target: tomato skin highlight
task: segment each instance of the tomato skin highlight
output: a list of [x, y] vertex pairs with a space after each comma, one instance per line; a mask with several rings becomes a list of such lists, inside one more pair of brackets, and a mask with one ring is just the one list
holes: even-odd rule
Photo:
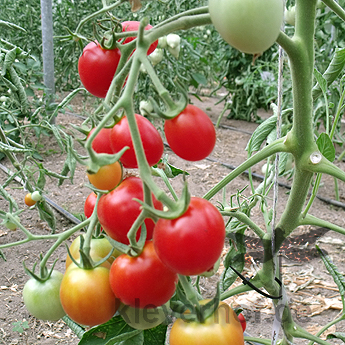
[[225, 41], [238, 50], [250, 54], [260, 54], [272, 46], [275, 42], [279, 34], [283, 22], [284, 12], [284, 4], [282, 0], [209, 0], [209, 11], [212, 23]]
[[59, 295], [60, 287], [63, 276], [61, 272], [54, 270], [53, 271], [50, 278], [44, 282], [40, 282], [33, 278], [29, 279], [25, 284], [23, 290], [23, 298], [25, 306], [30, 314], [41, 320], [56, 321], [62, 318], [66, 314], [62, 307]]
[[153, 234], [153, 241], [158, 257], [172, 270], [183, 275], [196, 275], [201, 274], [212, 268], [219, 258], [223, 250], [225, 238], [225, 227], [223, 218], [217, 208], [208, 201], [204, 199], [196, 197], [192, 197], [190, 203], [186, 212], [178, 218], [170, 220], [160, 218], [157, 222]]
[[171, 330], [169, 338], [169, 345], [211, 345], [243, 345], [244, 341], [243, 330], [236, 314], [230, 306], [223, 302], [220, 302], [219, 306], [215, 313], [206, 319], [204, 323], [192, 322], [188, 322], [178, 318], [174, 323]]
[[71, 267], [66, 271], [61, 283], [60, 292], [60, 297], [63, 308], [68, 316], [74, 321], [81, 325], [90, 327], [104, 323], [111, 319], [117, 310], [119, 305], [110, 287], [109, 280], [109, 270], [103, 267], [98, 267], [88, 270], [75, 267]]
[[189, 104], [178, 116], [170, 120], [165, 120], [164, 130], [167, 141], [173, 152], [183, 159], [190, 161], [197, 161], [206, 158], [212, 151], [216, 142], [216, 132], [212, 122], [206, 113], [194, 105]]
[[121, 55], [119, 49], [117, 48], [110, 50], [103, 49], [98, 42], [90, 42], [84, 49], [82, 54], [78, 62], [78, 70], [81, 81], [84, 87], [93, 95], [100, 98], [105, 98], [106, 95], [116, 71]]
[[[132, 198], [143, 200], [143, 187], [141, 179], [137, 177], [132, 176], [124, 179], [118, 187], [109, 193], [102, 195], [99, 201], [97, 209], [97, 213], [100, 224], [108, 236], [119, 242], [126, 244], [130, 244], [127, 235], [133, 223], [140, 213], [140, 204]], [[145, 221], [147, 233], [147, 240], [152, 239], [153, 231], [155, 225], [152, 219], [148, 218]], [[156, 200], [153, 195], [153, 204], [156, 209], [160, 210], [164, 209], [162, 203]], [[140, 233], [140, 229], [137, 235], [137, 239], [139, 239]]]
[[155, 308], [163, 305], [172, 297], [175, 291], [178, 279], [177, 274], [173, 272], [161, 262], [155, 251], [152, 241], [147, 241], [142, 252], [136, 257], [132, 257], [126, 254], [120, 255], [113, 263], [110, 270], [110, 281], [111, 287], [115, 295], [122, 303], [134, 308]]
[[[139, 21], [126, 21], [121, 23], [122, 27], [122, 31], [125, 32], [134, 31], [138, 31], [140, 23]], [[148, 50], [147, 55], [151, 54], [156, 48], [158, 44], [158, 40], [157, 40], [151, 44]], [[126, 44], [130, 42], [136, 38], [137, 37], [128, 37], [124, 40], [123, 44]], [[149, 23], [145, 28], [145, 30], [149, 30], [153, 28]]]
[[97, 173], [91, 174], [87, 173], [88, 178], [91, 184], [96, 188], [102, 190], [111, 190], [118, 186], [121, 181], [123, 176], [123, 172], [121, 164], [117, 161], [111, 164], [100, 167]]
[[[152, 166], [158, 163], [164, 151], [164, 145], [161, 137], [158, 131], [148, 119], [136, 113], [135, 115], [146, 158], [149, 165]], [[114, 153], [118, 152], [127, 145], [129, 147], [120, 158], [120, 160], [124, 167], [129, 169], [138, 168], [138, 165], [130, 132], [127, 117], [123, 117], [113, 128], [111, 134], [111, 143]]]
[[[92, 149], [97, 153], [104, 153], [113, 154], [113, 151], [111, 145], [110, 138], [111, 128], [102, 128], [96, 136], [95, 138], [92, 142]], [[93, 132], [94, 132], [95, 128], [93, 128], [90, 132], [88, 136], [88, 139]]]

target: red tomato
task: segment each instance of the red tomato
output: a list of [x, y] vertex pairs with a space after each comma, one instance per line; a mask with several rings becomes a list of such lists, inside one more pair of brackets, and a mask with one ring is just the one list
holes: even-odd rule
[[91, 42], [85, 47], [81, 56], [78, 62], [78, 70], [81, 81], [85, 88], [92, 94], [97, 97], [104, 98], [109, 88], [116, 71], [121, 55], [119, 49], [108, 50], [101, 48], [98, 42]]
[[62, 280], [60, 290], [60, 299], [64, 310], [69, 317], [78, 324], [91, 327], [96, 325], [105, 323], [112, 318], [118, 308], [119, 304], [110, 286], [109, 279], [109, 270], [103, 267], [98, 267], [88, 270], [70, 266], [67, 270]]
[[172, 345], [229, 345], [244, 345], [244, 340], [242, 328], [236, 314], [229, 305], [221, 301], [215, 313], [206, 319], [204, 323], [202, 323], [184, 320], [180, 318], [175, 321], [172, 327], [169, 338], [169, 344]]
[[153, 241], [157, 254], [164, 264], [177, 273], [184, 275], [198, 275], [212, 268], [219, 258], [223, 249], [225, 237], [225, 226], [222, 216], [215, 206], [208, 201], [202, 198], [192, 197], [187, 210], [183, 215], [175, 219], [159, 219], [156, 224], [153, 234]]
[[[143, 200], [143, 188], [141, 179], [137, 177], [126, 177], [119, 186], [108, 194], [105, 194], [100, 198], [97, 209], [97, 213], [100, 224], [107, 234], [112, 238], [117, 241], [125, 244], [129, 244], [127, 234], [135, 220], [141, 212], [139, 203], [132, 198]], [[147, 232], [147, 240], [152, 238], [154, 223], [152, 219], [146, 219], [145, 224]], [[153, 195], [153, 203], [155, 208], [160, 210], [164, 209], [162, 203], [156, 200]], [[139, 238], [140, 232], [139, 230], [138, 233], [137, 238]]]
[[[164, 145], [161, 136], [157, 130], [149, 120], [139, 114], [135, 114], [135, 116], [139, 130], [148, 164], [152, 166], [158, 163], [164, 151]], [[110, 137], [111, 137], [111, 142], [112, 148], [115, 153], [119, 151], [126, 146], [130, 148], [121, 156], [120, 160], [125, 168], [137, 168], [138, 166], [128, 123], [127, 117], [123, 117], [112, 129]]]
[[172, 297], [175, 291], [178, 279], [177, 274], [173, 272], [161, 262], [156, 253], [152, 241], [147, 241], [143, 250], [137, 257], [132, 257], [124, 254], [116, 258], [110, 269], [110, 285], [115, 295], [125, 304], [135, 308], [155, 308], [164, 304]]
[[84, 205], [84, 213], [87, 218], [91, 217], [93, 211], [96, 203], [97, 197], [96, 193], [93, 192], [92, 191], [86, 199]]
[[167, 141], [173, 152], [183, 159], [190, 161], [197, 161], [206, 158], [212, 151], [216, 142], [216, 132], [211, 120], [210, 119], [207, 114], [197, 107], [193, 105], [187, 105], [187, 107], [176, 117], [170, 120], [165, 120], [164, 130]]
[[[139, 21], [126, 21], [121, 23], [122, 27], [122, 31], [125, 32], [134, 31], [138, 31], [140, 23]], [[148, 50], [147, 55], [151, 54], [156, 48], [158, 44], [158, 40], [155, 41], [155, 42], [151, 44]], [[130, 42], [136, 38], [137, 37], [128, 37], [124, 40], [123, 44], [125, 44]], [[152, 28], [152, 27], [149, 23], [145, 28], [145, 30], [148, 30]]]
[[[113, 150], [112, 150], [110, 138], [111, 128], [102, 128], [98, 134], [96, 136], [92, 143], [92, 147], [95, 152], [98, 153], [104, 153], [113, 154]], [[90, 132], [88, 136], [88, 137], [94, 132], [95, 128], [93, 128]]]
[[238, 318], [241, 324], [243, 331], [244, 332], [246, 328], [246, 321], [244, 316], [241, 312], [238, 316]]
[[112, 190], [121, 182], [123, 175], [122, 166], [117, 160], [116, 162], [108, 165], [103, 166], [99, 168], [98, 172], [93, 174], [87, 173], [88, 178], [91, 184], [96, 188], [102, 190]]

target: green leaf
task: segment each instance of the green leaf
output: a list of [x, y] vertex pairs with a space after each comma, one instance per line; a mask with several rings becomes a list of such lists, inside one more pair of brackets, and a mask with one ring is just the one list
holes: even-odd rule
[[264, 141], [272, 131], [276, 129], [277, 115], [273, 115], [267, 119], [257, 127], [255, 131], [253, 133], [245, 149], [249, 154], [250, 155], [255, 151], [259, 151], [259, 150], [261, 146]]
[[340, 295], [344, 298], [345, 292], [345, 280], [344, 276], [340, 273], [335, 265], [332, 261], [330, 257], [323, 252], [322, 249], [320, 249], [318, 245], [316, 245], [316, 249], [317, 249], [321, 256], [321, 258], [324, 263], [326, 268], [329, 272], [333, 278], [334, 282], [337, 284], [339, 291]]
[[[335, 79], [341, 74], [343, 69], [345, 65], [345, 48], [336, 48], [335, 53], [328, 67], [323, 75], [323, 77], [326, 81], [328, 86], [332, 84]], [[321, 88], [319, 84], [316, 84], [313, 88], [312, 92], [313, 98], [314, 100], [322, 94], [322, 92]]]
[[52, 230], [52, 233], [54, 233], [56, 229], [56, 220], [52, 207], [43, 199], [38, 203], [36, 204], [38, 209], [40, 218], [48, 223], [48, 224]]
[[104, 324], [91, 328], [90, 330], [84, 333], [78, 345], [113, 345], [117, 344], [126, 345], [140, 345], [144, 344], [143, 331], [133, 329], [125, 322], [121, 316], [116, 316]]
[[329, 339], [336, 339], [334, 338], [338, 339], [343, 340], [341, 341], [345, 342], [345, 333], [341, 332], [333, 332], [335, 333], [328, 334], [326, 339], [328, 340]]
[[318, 84], [323, 94], [325, 94], [327, 91], [327, 82], [326, 80], [320, 72], [315, 68], [314, 71], [314, 76], [317, 81]]
[[335, 159], [335, 149], [333, 144], [332, 141], [327, 133], [321, 133], [316, 142], [319, 149], [323, 156], [331, 162], [333, 162]]
[[154, 328], [150, 329], [144, 331], [144, 345], [164, 345], [166, 341], [167, 325], [162, 324]]
[[207, 85], [207, 81], [206, 77], [202, 74], [198, 73], [192, 73], [191, 75], [194, 80], [197, 84]]

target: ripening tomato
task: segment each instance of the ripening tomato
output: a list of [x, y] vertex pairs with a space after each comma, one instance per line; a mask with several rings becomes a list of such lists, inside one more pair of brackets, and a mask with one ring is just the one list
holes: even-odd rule
[[[134, 31], [138, 31], [140, 23], [139, 21], [126, 21], [121, 23], [122, 27], [122, 31], [125, 32]], [[157, 40], [151, 44], [148, 50], [147, 55], [151, 54], [156, 48], [158, 44], [158, 40]], [[124, 40], [123, 44], [129, 43], [129, 42], [133, 41], [136, 37], [128, 37]], [[145, 28], [145, 30], [153, 29], [152, 28], [152, 27], [149, 23]]]
[[[111, 128], [102, 128], [98, 134], [96, 136], [92, 143], [92, 146], [93, 150], [97, 153], [104, 153], [113, 154], [113, 151], [111, 145], [110, 138]], [[90, 132], [88, 136], [88, 137], [94, 132], [95, 128], [92, 128]]]
[[91, 42], [85, 47], [81, 56], [78, 62], [78, 70], [81, 81], [84, 87], [93, 95], [104, 99], [106, 95], [116, 71], [121, 55], [119, 49], [117, 48], [109, 50], [102, 48], [98, 42]]
[[84, 269], [76, 267], [70, 267], [65, 273], [61, 283], [60, 292], [61, 303], [66, 314], [75, 322], [84, 326], [93, 326], [105, 323], [113, 317], [119, 305], [110, 286], [109, 279], [109, 270], [103, 267], [97, 267], [93, 269]]
[[63, 278], [63, 274], [59, 271], [53, 270], [50, 278], [43, 282], [41, 282], [31, 277], [25, 284], [23, 290], [23, 298], [25, 306], [30, 313], [32, 315], [41, 320], [56, 321], [62, 318], [66, 314], [62, 307], [59, 294], [61, 282]]
[[[110, 243], [106, 237], [100, 238], [92, 238], [90, 244], [90, 255], [92, 259], [96, 262], [105, 257], [111, 252], [114, 253], [114, 247]], [[80, 245], [80, 236], [78, 236], [72, 243], [69, 248], [70, 253], [73, 258], [78, 261], [80, 257], [80, 251], [79, 253]], [[104, 267], [110, 268], [110, 264], [114, 261], [114, 257], [110, 256], [106, 263]], [[66, 262], [66, 270], [72, 262], [72, 261], [69, 255], [67, 253]], [[81, 235], [84, 236], [86, 235]]]
[[96, 188], [102, 190], [111, 190], [115, 188], [121, 181], [123, 176], [123, 172], [121, 164], [117, 161], [111, 164], [100, 167], [97, 173], [91, 174], [92, 173], [87, 173], [88, 178], [91, 184]]
[[272, 46], [278, 37], [283, 22], [284, 12], [284, 0], [209, 0], [209, 11], [212, 22], [216, 29], [225, 41], [235, 48], [245, 53], [252, 54], [258, 54], [263, 52]]
[[156, 253], [152, 241], [147, 241], [142, 251], [138, 256], [134, 257], [124, 254], [115, 259], [110, 270], [110, 281], [111, 287], [115, 295], [122, 303], [134, 308], [155, 308], [164, 304], [172, 297], [175, 291], [178, 279], [177, 274], [173, 272], [161, 262]]
[[[131, 176], [124, 179], [118, 187], [109, 193], [102, 195], [99, 201], [97, 209], [97, 213], [99, 221], [102, 227], [108, 235], [110, 237], [117, 241], [125, 244], [129, 244], [127, 234], [135, 220], [141, 212], [139, 203], [133, 199], [143, 200], [143, 187], [141, 179], [137, 177]], [[147, 232], [147, 240], [152, 238], [154, 223], [152, 219], [146, 219], [145, 224]], [[161, 210], [163, 209], [163, 205], [153, 197], [153, 204], [156, 209]], [[138, 231], [137, 238], [140, 236], [140, 231]]]
[[36, 201], [32, 199], [32, 195], [31, 193], [27, 193], [25, 196], [24, 201], [26, 205], [30, 207], [31, 206], [32, 206], [36, 204]]
[[180, 318], [175, 321], [172, 327], [169, 338], [169, 345], [180, 345], [184, 344], [193, 345], [243, 345], [244, 341], [243, 330], [236, 314], [230, 306], [224, 302], [220, 302], [218, 307], [214, 314], [207, 318], [204, 323], [195, 322], [186, 320]]
[[166, 219], [160, 218], [157, 222], [153, 234], [153, 241], [157, 254], [164, 264], [177, 273], [184, 275], [197, 275], [209, 270], [213, 267], [219, 258], [223, 249], [225, 238], [225, 226], [222, 216], [215, 206], [208, 201], [204, 199], [196, 197], [192, 197], [189, 205], [185, 213], [177, 219]]
[[183, 159], [190, 161], [197, 161], [206, 158], [212, 151], [216, 142], [216, 132], [212, 122], [208, 115], [196, 106], [189, 104], [179, 115], [172, 119], [165, 121], [164, 130], [167, 141], [173, 152]]
[[[164, 151], [164, 145], [161, 137], [158, 131], [148, 119], [138, 114], [135, 114], [136, 121], [138, 126], [145, 154], [149, 165], [152, 166], [158, 163]], [[137, 168], [138, 166], [128, 123], [127, 117], [123, 117], [112, 129], [111, 136], [111, 142], [112, 148], [115, 153], [118, 152], [126, 146], [130, 148], [121, 156], [120, 160], [125, 168]]]

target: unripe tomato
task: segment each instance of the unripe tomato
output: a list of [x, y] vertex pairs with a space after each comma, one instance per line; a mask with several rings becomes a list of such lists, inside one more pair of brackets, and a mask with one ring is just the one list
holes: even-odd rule
[[236, 314], [229, 305], [221, 301], [215, 313], [206, 319], [204, 323], [194, 322], [181, 319], [177, 319], [174, 323], [171, 330], [169, 338], [169, 345], [179, 345], [183, 344], [194, 345], [243, 345], [244, 341], [243, 330]]
[[[5, 223], [5, 227], [8, 229], [13, 231], [17, 229], [17, 225], [13, 222], [9, 220], [8, 219]], [[15, 215], [14, 217], [19, 223], [20, 221], [20, 220], [19, 216]]]
[[35, 205], [36, 203], [36, 201], [32, 199], [32, 195], [31, 193], [27, 193], [25, 196], [25, 197], [24, 201], [26, 205], [30, 207], [31, 206]]
[[105, 323], [113, 317], [119, 305], [111, 289], [109, 281], [109, 270], [103, 267], [97, 267], [93, 269], [83, 269], [76, 267], [67, 270], [62, 280], [60, 290], [60, 297], [63, 308], [67, 315], [75, 322], [84, 326], [93, 326]]
[[[106, 237], [101, 238], [95, 238], [91, 239], [90, 246], [90, 255], [92, 259], [96, 262], [105, 257], [111, 252], [114, 252], [114, 249]], [[78, 236], [72, 243], [69, 248], [70, 253], [75, 260], [79, 261], [80, 255], [79, 248], [80, 250], [80, 236]], [[103, 266], [103, 267], [110, 268], [111, 263], [114, 261], [114, 257], [110, 256]], [[72, 261], [69, 255], [67, 253], [66, 260], [66, 270], [72, 262]]]
[[49, 279], [44, 282], [40, 282], [33, 278], [29, 279], [25, 284], [23, 290], [23, 298], [25, 306], [30, 313], [32, 315], [41, 320], [56, 321], [63, 317], [66, 314], [62, 307], [59, 295], [60, 287], [63, 276], [63, 274], [58, 271], [54, 270], [53, 271]]
[[235, 48], [245, 53], [252, 54], [258, 54], [263, 52], [272, 46], [278, 37], [283, 22], [284, 12], [284, 2], [281, 0], [209, 0], [209, 11], [213, 25], [225, 41]]
[[92, 94], [97, 97], [104, 98], [106, 95], [116, 71], [121, 55], [119, 49], [117, 48], [110, 50], [103, 49], [98, 42], [92, 42], [86, 45], [78, 62], [78, 70], [81, 81], [84, 87]]
[[95, 174], [87, 173], [88, 178], [91, 184], [96, 188], [102, 190], [111, 190], [118, 186], [122, 179], [123, 175], [122, 165], [117, 161], [111, 164], [100, 167], [98, 171]]

